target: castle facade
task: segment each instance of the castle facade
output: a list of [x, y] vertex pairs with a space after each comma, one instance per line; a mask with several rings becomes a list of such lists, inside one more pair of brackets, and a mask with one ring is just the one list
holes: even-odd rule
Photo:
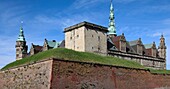
[[45, 39], [44, 44], [43, 46], [36, 45], [32, 44], [31, 48], [29, 53], [27, 53], [28, 45], [27, 47], [26, 42], [23, 31], [23, 28], [21, 27], [19, 36], [16, 42], [16, 60], [19, 60], [25, 57], [33, 55], [40, 52], [55, 48], [61, 47], [70, 49], [83, 52], [88, 52], [97, 53], [103, 55], [107, 55], [115, 57], [118, 57], [123, 59], [130, 60], [140, 63], [140, 64], [149, 68], [160, 69], [166, 69], [166, 50], [165, 39], [163, 35], [161, 35], [160, 39], [160, 43], [157, 49], [155, 42], [153, 42], [150, 44], [143, 44], [142, 39], [140, 38], [136, 40], [132, 41], [127, 41], [125, 36], [123, 32], [121, 35], [117, 35], [115, 25], [114, 8], [113, 10], [112, 2], [110, 8], [110, 9], [109, 28], [105, 27], [88, 22], [85, 21], [69, 27], [64, 29], [65, 39], [60, 43], [56, 42], [55, 40], [51, 41]]

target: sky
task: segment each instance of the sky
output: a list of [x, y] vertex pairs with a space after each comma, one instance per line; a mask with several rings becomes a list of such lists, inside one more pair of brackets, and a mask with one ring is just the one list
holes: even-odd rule
[[[66, 27], [85, 21], [108, 27], [109, 21], [109, 16], [110, 0], [0, 0], [0, 59], [0, 68], [11, 62], [15, 61], [15, 46], [17, 37], [19, 33], [19, 29], [21, 25], [21, 21], [24, 21], [23, 25], [25, 37], [30, 50], [31, 43], [39, 45], [43, 45], [45, 38], [49, 40], [55, 40], [59, 42], [64, 39], [64, 35], [63, 31]], [[115, 19], [117, 34], [119, 35], [124, 33], [127, 41], [135, 40], [141, 37], [144, 44], [153, 43], [151, 42], [155, 41], [158, 48], [159, 44], [160, 34], [164, 34], [166, 40], [167, 52], [167, 69], [170, 69], [170, 22], [170, 0], [113, 0], [114, 7], [115, 13]]]

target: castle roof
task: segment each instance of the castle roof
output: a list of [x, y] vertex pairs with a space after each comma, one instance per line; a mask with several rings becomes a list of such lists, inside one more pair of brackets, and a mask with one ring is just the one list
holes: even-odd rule
[[134, 48], [130, 46], [129, 42], [126, 41], [126, 47], [129, 48], [130, 52], [129, 50], [129, 53], [135, 53], [137, 52], [133, 49]]
[[59, 47], [61, 48], [65, 48], [65, 40], [64, 40], [60, 43]]
[[98, 30], [108, 32], [108, 28], [106, 27], [105, 27], [98, 25], [88, 22], [85, 21], [77, 24], [64, 29], [64, 32], [67, 32], [75, 29], [80, 27], [85, 26], [92, 27], [98, 29]]
[[117, 36], [113, 38], [112, 39], [113, 42], [118, 41], [121, 39], [121, 35]]
[[144, 44], [145, 48], [147, 49], [152, 48], [153, 44], [152, 43], [150, 44]]
[[49, 47], [54, 48], [58, 48], [59, 45], [58, 42], [54, 41], [56, 40], [50, 41], [47, 40], [47, 43]]
[[24, 32], [22, 27], [20, 27], [20, 31], [19, 36], [17, 40], [18, 41], [25, 41]]
[[113, 42], [110, 37], [108, 38], [107, 39], [107, 49], [112, 50], [118, 50]]
[[36, 52], [37, 50], [38, 52], [42, 50], [43, 46], [36, 45], [32, 44], [32, 46]]
[[138, 45], [137, 44], [138, 40], [133, 40], [135, 41], [130, 41], [128, 42], [130, 46]]
[[108, 34], [111, 35], [117, 35], [116, 30], [115, 23], [114, 19], [115, 21], [114, 13], [114, 9], [112, 3], [112, 2], [111, 0], [110, 11], [109, 24], [108, 30], [109, 30]]

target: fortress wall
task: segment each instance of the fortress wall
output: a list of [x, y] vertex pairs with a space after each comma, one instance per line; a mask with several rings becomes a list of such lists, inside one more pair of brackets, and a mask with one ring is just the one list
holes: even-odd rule
[[108, 55], [120, 58], [128, 60], [131, 60], [141, 64], [141, 65], [145, 65], [143, 66], [155, 69], [166, 69], [166, 66], [165, 61], [166, 60], [152, 57], [149, 57], [138, 55], [125, 53], [116, 51], [115, 52], [111, 51], [113, 52], [109, 52]]
[[2, 80], [4, 73], [0, 71], [0, 89], [3, 89], [3, 86], [5, 82], [3, 81], [5, 80]]
[[12, 69], [4, 71], [3, 70], [0, 74], [0, 89], [50, 89], [51, 72], [52, 68], [52, 60], [47, 60], [49, 61], [43, 61], [33, 64], [21, 66], [17, 68]]
[[50, 60], [46, 60], [38, 62], [37, 63], [24, 66], [22, 66], [8, 70], [0, 72], [0, 89], [170, 89], [170, 75], [166, 75], [152, 74], [147, 70], [129, 68], [112, 66], [98, 64], [92, 63], [81, 62], [69, 61], [56, 59]]
[[134, 69], [127, 68], [121, 67], [117, 67], [104, 65], [98, 64], [86, 63], [66, 61], [58, 60], [54, 60], [53, 66], [52, 79], [52, 89], [169, 89], [170, 87], [170, 75], [165, 75], [151, 74], [148, 70]]

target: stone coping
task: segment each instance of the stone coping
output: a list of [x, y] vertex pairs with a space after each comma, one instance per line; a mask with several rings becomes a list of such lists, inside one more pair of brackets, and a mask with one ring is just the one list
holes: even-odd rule
[[106, 27], [105, 27], [98, 25], [88, 22], [85, 21], [77, 24], [64, 29], [64, 33], [72, 30], [83, 26], [87, 26], [95, 28], [101, 31], [103, 31], [108, 32], [108, 28]]

